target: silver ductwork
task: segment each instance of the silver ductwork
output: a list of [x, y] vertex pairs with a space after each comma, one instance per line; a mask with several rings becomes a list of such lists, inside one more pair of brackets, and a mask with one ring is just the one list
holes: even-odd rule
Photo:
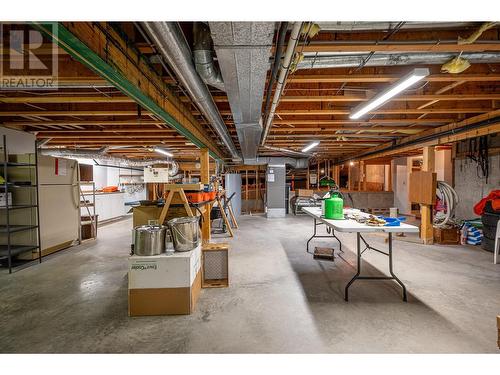
[[180, 26], [177, 22], [143, 22], [142, 25], [151, 39], [162, 55], [172, 68], [181, 82], [211, 125], [217, 133], [222, 141], [229, 151], [233, 159], [239, 160], [240, 156], [234, 144], [227, 128], [221, 116], [207, 87], [198, 74], [193, 64], [192, 59], [191, 52]]
[[[400, 23], [396, 21], [397, 22], [316, 22], [322, 31], [339, 32], [352, 32], [371, 31], [375, 30], [380, 31], [389, 31], [395, 28]], [[460, 28], [479, 26], [482, 23], [468, 22], [406, 22], [399, 28], [402, 29], [416, 30], [421, 29], [441, 29]]]
[[39, 150], [42, 155], [45, 155], [59, 158], [80, 159], [91, 159], [97, 161], [98, 163], [116, 166], [131, 167], [143, 167], [161, 164], [165, 164], [169, 165], [169, 176], [172, 177], [178, 174], [179, 166], [175, 160], [157, 159], [149, 159], [135, 160], [122, 157], [113, 156], [106, 153], [110, 148], [108, 147], [104, 147], [96, 150], [74, 149], [48, 148], [40, 148]]
[[[297, 69], [345, 68], [363, 66], [369, 67], [372, 66], [382, 66], [425, 65], [436, 64], [441, 65], [456, 57], [456, 54], [450, 53], [375, 53], [364, 63], [368, 53], [305, 53], [303, 60], [298, 63]], [[464, 53], [460, 56], [472, 63], [500, 63], [500, 53]]]
[[209, 22], [210, 28], [215, 49], [217, 56], [236, 129], [245, 165], [256, 158], [263, 127], [261, 116], [263, 98], [267, 73], [269, 69], [272, 43], [275, 27], [275, 22]]
[[312, 155], [303, 152], [291, 150], [285, 148], [269, 146], [264, 146], [262, 147], [268, 150], [269, 150], [283, 153], [293, 155], [304, 157], [311, 157]]
[[270, 110], [267, 116], [263, 132], [263, 135], [260, 144], [264, 146], [271, 128], [277, 106], [278, 106], [282, 93], [286, 84], [286, 81], [295, 51], [299, 39], [302, 26], [302, 22], [294, 22], [281, 67], [279, 73], [275, 90]]
[[303, 169], [308, 167], [309, 163], [309, 158], [302, 158], [280, 157], [258, 157], [250, 161], [245, 164], [252, 165], [287, 165], [295, 169]]
[[214, 62], [213, 44], [208, 25], [202, 22], [194, 22], [193, 29], [193, 37], [194, 41], [193, 50], [193, 54], [196, 70], [204, 82], [220, 90], [224, 91], [224, 84], [221, 72]]

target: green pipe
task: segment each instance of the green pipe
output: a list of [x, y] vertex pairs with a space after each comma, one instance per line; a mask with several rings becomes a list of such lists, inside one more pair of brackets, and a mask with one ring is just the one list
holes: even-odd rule
[[[50, 37], [69, 54], [74, 58], [114, 85], [118, 89], [128, 96], [133, 99], [144, 108], [155, 114], [173, 128], [199, 148], [209, 148], [153, 100], [125, 77], [122, 73], [115, 69], [92, 50], [60, 23], [56, 22], [32, 22], [33, 26]], [[209, 149], [209, 153], [211, 157], [223, 163], [224, 162], [216, 153]], [[53, 32], [56, 28], [56, 33]]]

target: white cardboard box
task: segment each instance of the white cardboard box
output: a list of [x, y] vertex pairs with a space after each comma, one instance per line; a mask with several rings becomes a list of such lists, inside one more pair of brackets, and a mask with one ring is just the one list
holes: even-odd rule
[[[12, 193], [10, 192], [6, 193], [0, 193], [0, 206], [4, 206], [3, 207], [12, 205]], [[5, 198], [8, 197], [8, 199]]]
[[189, 288], [193, 284], [201, 266], [201, 245], [194, 250], [187, 252], [176, 252], [172, 255], [144, 256], [134, 255], [128, 258], [129, 289], [147, 289], [170, 288]]

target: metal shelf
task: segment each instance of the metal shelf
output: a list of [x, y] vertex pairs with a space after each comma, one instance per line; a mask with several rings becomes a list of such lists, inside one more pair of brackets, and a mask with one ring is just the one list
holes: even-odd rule
[[32, 188], [36, 188], [37, 186], [38, 185], [28, 184], [19, 184], [11, 182], [7, 182], [5, 185], [5, 183], [0, 185], [0, 187], [4, 188], [5, 190], [6, 186], [8, 188], [25, 188], [29, 187]]
[[31, 208], [38, 207], [38, 205], [11, 205], [7, 206], [0, 206], [0, 210], [4, 210], [6, 209], [10, 210], [21, 209]]
[[37, 225], [9, 225], [11, 226], [4, 225], [0, 225], [0, 233], [11, 233], [24, 231], [34, 229], [38, 227]]
[[[8, 162], [6, 163], [8, 167], [25, 166], [30, 167], [34, 167], [37, 165], [32, 163], [16, 162]], [[5, 165], [5, 162], [4, 163]]]
[[[30, 251], [37, 249], [38, 249], [38, 246], [30, 245], [12, 245], [10, 246], [11, 250], [11, 255], [14, 256], [25, 252]], [[7, 256], [9, 255], [8, 246], [6, 245], [0, 245], [0, 256]]]
[[[12, 273], [12, 269], [15, 265], [12, 258], [20, 254], [38, 249], [39, 261], [42, 262], [42, 257], [40, 245], [40, 229], [39, 224], [40, 220], [38, 208], [39, 197], [38, 190], [38, 157], [36, 143], [33, 148], [34, 162], [9, 162], [9, 156], [7, 150], [7, 136], [3, 134], [3, 161], [0, 161], [0, 166], [2, 169], [3, 176], [6, 181], [0, 185], [0, 190], [6, 192], [15, 188], [27, 188], [34, 189], [36, 195], [30, 194], [30, 202], [27, 204], [7, 204], [0, 207], [2, 214], [2, 218], [5, 214], [5, 222], [0, 227], [0, 233], [5, 234], [1, 239], [7, 243], [0, 244], [0, 257], [7, 259], [9, 273]], [[18, 209], [29, 209], [36, 208], [36, 225], [30, 224], [11, 224], [10, 211]], [[28, 231], [36, 229], [36, 239], [33, 239], [34, 244], [28, 245], [24, 245], [12, 244], [11, 237], [12, 233]], [[30, 179], [26, 181], [9, 181], [9, 177], [10, 171], [17, 167], [23, 167], [34, 168], [30, 171]], [[23, 212], [26, 222], [31, 223], [33, 211], [31, 209], [29, 216]], [[34, 178], [31, 174], [34, 171]]]

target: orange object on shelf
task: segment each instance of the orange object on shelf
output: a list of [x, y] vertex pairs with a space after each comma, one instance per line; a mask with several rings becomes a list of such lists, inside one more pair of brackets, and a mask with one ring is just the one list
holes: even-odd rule
[[207, 201], [211, 200], [210, 197], [210, 192], [204, 192], [203, 195], [203, 201]]
[[117, 192], [119, 190], [117, 186], [107, 186], [102, 189], [103, 192]]
[[209, 200], [214, 200], [216, 197], [216, 191], [213, 191], [209, 192]]
[[204, 193], [202, 192], [185, 192], [186, 196], [189, 202], [193, 203], [197, 203], [205, 201], [204, 200]]

